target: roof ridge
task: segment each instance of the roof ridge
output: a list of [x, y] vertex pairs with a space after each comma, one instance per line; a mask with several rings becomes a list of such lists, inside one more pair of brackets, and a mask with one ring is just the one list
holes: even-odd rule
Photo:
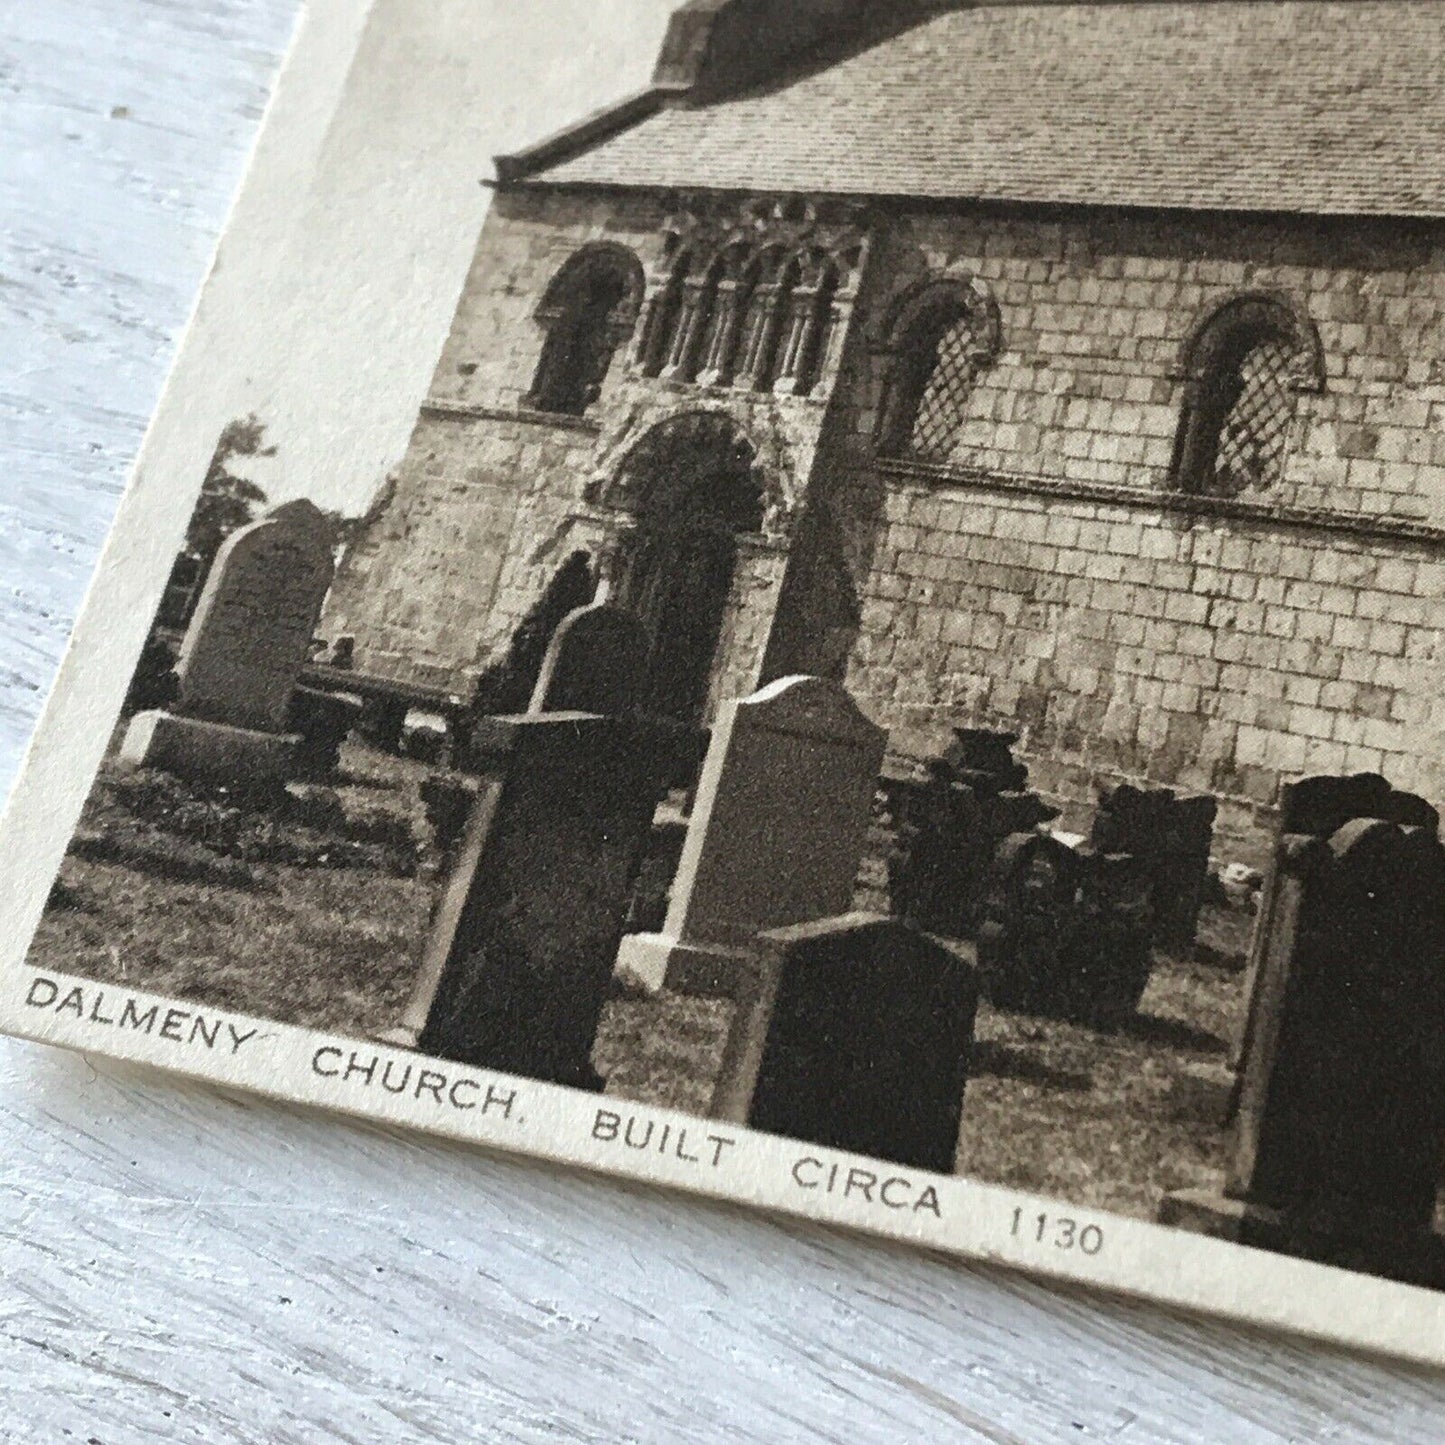
[[646, 189], [819, 194], [1168, 210], [1445, 218], [1445, 95], [1437, 77], [1445, 70], [1445, 0], [1012, 0], [914, 16], [915, 24], [830, 63], [817, 52], [786, 78], [708, 103], [696, 92], [657, 94], [607, 137], [512, 176], [542, 183], [618, 186]]

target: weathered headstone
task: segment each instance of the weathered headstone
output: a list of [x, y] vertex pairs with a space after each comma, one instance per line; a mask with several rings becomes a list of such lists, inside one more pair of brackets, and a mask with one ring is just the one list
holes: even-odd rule
[[649, 652], [646, 635], [633, 613], [604, 602], [576, 609], [559, 624], [542, 665], [528, 710], [532, 713], [579, 711], [622, 717], [638, 709], [645, 694]]
[[1263, 958], [1275, 926], [1274, 914], [1283, 878], [1281, 859], [1298, 850], [1300, 838], [1328, 839], [1347, 823], [1357, 819], [1377, 819], [1426, 830], [1438, 835], [1439, 815], [1423, 798], [1394, 789], [1387, 779], [1375, 773], [1344, 776], [1314, 775], [1284, 786], [1281, 793], [1280, 813], [1272, 857], [1261, 890], [1245, 980], [1246, 1012], [1233, 1060], [1238, 1069], [1248, 1053], [1255, 1019]]
[[1274, 901], [1260, 955], [1254, 1023], [1249, 1035], [1232, 1158], [1222, 1191], [1195, 1190], [1168, 1196], [1161, 1205], [1160, 1220], [1224, 1238], [1445, 1288], [1445, 1245], [1433, 1230], [1445, 1127], [1445, 851], [1431, 828], [1356, 817], [1325, 839], [1313, 834], [1287, 834], [1276, 856]]
[[1073, 1001], [1074, 991], [1069, 954], [1083, 862], [1078, 853], [1050, 835], [1036, 832], [1011, 835], [998, 850], [977, 933], [977, 959], [985, 990], [996, 1006], [1016, 1011], [1042, 1013], [1051, 1011], [1063, 1000]]
[[943, 756], [930, 763], [923, 781], [885, 779], [885, 792], [894, 822], [895, 840], [888, 873], [893, 912], [927, 930], [946, 937], [967, 938], [975, 935], [996, 853], [1005, 839], [1058, 817], [1058, 811], [1026, 789], [1028, 768], [1013, 758], [1014, 734], [960, 728]]
[[1091, 844], [1103, 854], [1130, 854], [1140, 859], [1154, 881], [1155, 936], [1161, 945], [1186, 955], [1194, 947], [1207, 880], [1217, 802], [1205, 795], [1178, 796], [1168, 788], [1140, 788], [1128, 783], [1102, 789], [1091, 832]]
[[937, 1172], [953, 1172], [979, 992], [975, 970], [950, 949], [900, 922], [868, 914], [853, 914], [763, 933], [756, 965], [743, 989], [710, 1111], [713, 1117], [821, 1145]]
[[761, 931], [842, 914], [850, 907], [887, 734], [866, 718], [839, 683], [793, 676], [773, 683], [749, 698], [725, 704], [714, 726], [662, 934], [629, 934], [618, 957], [618, 972], [654, 990], [664, 985], [692, 992], [730, 992]]
[[313, 503], [303, 500], [281, 505], [263, 519], [233, 533], [219, 550], [175, 664], [179, 692], [169, 711], [136, 714], [123, 745], [122, 758], [139, 765], [159, 767], [182, 774], [259, 783], [284, 777], [290, 765], [296, 738], [284, 731], [297, 679], [308, 657], [314, 627], [334, 572], [334, 527]]
[[180, 689], [176, 711], [190, 717], [263, 732], [282, 731], [298, 675], [307, 661], [314, 628], [334, 573], [334, 526], [312, 502], [302, 499], [278, 507], [261, 520], [233, 533], [221, 547], [180, 650], [177, 667]]
[[1050, 834], [1026, 833], [1011, 836], [999, 850], [978, 933], [978, 961], [988, 998], [1001, 1008], [1048, 1015], [1104, 1028], [1115, 1028], [1136, 1011], [1152, 967], [1152, 879], [1138, 858], [1125, 854], [1104, 854], [1089, 846], [1072, 847]]
[[402, 1024], [384, 1035], [385, 1040], [463, 1063], [591, 1090], [602, 1087], [589, 1059], [623, 929], [632, 886], [648, 838], [675, 729], [671, 724], [641, 718], [569, 711], [477, 719], [465, 767], [478, 778], [474, 798], [439, 798], [438, 831], [455, 829], [457, 808], [468, 809], [428, 939], [418, 981]]

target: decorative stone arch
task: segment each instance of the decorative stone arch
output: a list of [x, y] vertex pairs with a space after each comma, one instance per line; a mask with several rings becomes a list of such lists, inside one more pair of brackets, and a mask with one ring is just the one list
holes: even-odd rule
[[779, 320], [779, 342], [766, 388], [802, 396], [811, 393], [817, 384], [836, 327], [835, 303], [845, 284], [843, 264], [830, 248], [812, 243], [796, 247], [786, 261], [783, 275], [792, 277]]
[[1184, 341], [1172, 378], [1184, 383], [1169, 483], [1175, 490], [1230, 496], [1251, 488], [1266, 488], [1282, 478], [1299, 393], [1320, 392], [1325, 384], [1325, 359], [1318, 331], [1302, 305], [1286, 293], [1262, 290], [1237, 291], [1212, 305], [1198, 318]]
[[785, 541], [792, 527], [794, 505], [786, 477], [786, 461], [777, 447], [756, 440], [741, 419], [723, 405], [658, 413], [647, 407], [634, 407], [609, 444], [606, 440], [586, 493], [587, 502], [638, 517], [647, 511], [645, 476], [662, 468], [665, 458], [678, 446], [705, 447], [717, 455], [726, 443], [746, 452], [751, 491], [759, 500], [755, 524], [742, 527], [739, 533], [774, 542]]
[[685, 313], [686, 331], [674, 349], [676, 361], [663, 374], [681, 380], [711, 384], [730, 377], [736, 348], [740, 289], [750, 260], [750, 247], [745, 239], [734, 236], [715, 249], [699, 267], [695, 295]]
[[[942, 446], [920, 445], [916, 432], [925, 405], [938, 412], [937, 432], [946, 433], [961, 426], [968, 397], [978, 373], [995, 361], [1002, 348], [1002, 319], [996, 298], [985, 284], [967, 273], [945, 274], [926, 277], [900, 293], [887, 308], [873, 343], [873, 352], [883, 360], [884, 376], [875, 446], [883, 455], [920, 454], [947, 451]], [[930, 458], [944, 461], [941, 453]]]
[[701, 249], [685, 236], [672, 234], [661, 262], [654, 269], [645, 304], [645, 320], [640, 332], [636, 362], [642, 375], [655, 378], [676, 361], [675, 352], [686, 326], [685, 310], [689, 301], [689, 289], [699, 284], [704, 257]]
[[768, 477], [749, 434], [728, 411], [713, 409], [674, 413], [651, 426], [625, 449], [598, 501], [623, 516], [606, 564], [610, 598], [641, 619], [649, 638], [649, 707], [654, 712], [694, 726], [702, 722], [721, 648], [725, 620], [732, 601], [741, 547], [756, 543], [767, 527], [770, 502]]

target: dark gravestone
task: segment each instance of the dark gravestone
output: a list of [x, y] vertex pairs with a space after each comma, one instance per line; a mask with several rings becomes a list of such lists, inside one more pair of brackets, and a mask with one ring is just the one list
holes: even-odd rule
[[399, 756], [409, 705], [405, 699], [380, 693], [372, 693], [364, 699], [363, 708], [356, 726], [357, 733], [378, 750]]
[[924, 781], [884, 780], [888, 807], [894, 821], [895, 845], [889, 860], [889, 883], [893, 912], [927, 931], [948, 937], [974, 937], [984, 903], [994, 858], [1005, 839], [1056, 818], [1059, 812], [1026, 790], [1028, 769], [1013, 759], [1014, 734], [956, 728], [954, 740], [942, 757], [930, 763]]
[[1010, 836], [998, 852], [978, 934], [977, 958], [988, 998], [1003, 1009], [1047, 1015], [1102, 1028], [1115, 1028], [1136, 1012], [1152, 968], [1152, 880], [1145, 865], [1134, 855], [1101, 853], [1092, 847], [1073, 848], [1048, 834], [1028, 833]]
[[541, 667], [528, 709], [530, 713], [577, 711], [612, 716], [623, 716], [639, 710], [645, 691], [650, 647], [645, 627], [631, 612], [602, 602], [572, 611], [559, 625]]
[[1356, 817], [1326, 840], [1307, 834], [1286, 835], [1276, 858], [1275, 899], [1262, 951], [1231, 1162], [1222, 1192], [1190, 1191], [1164, 1199], [1160, 1220], [1229, 1239], [1445, 1288], [1445, 1248], [1432, 1230], [1445, 1134], [1445, 852], [1431, 828]]
[[665, 924], [670, 889], [677, 872], [687, 833], [687, 818], [665, 804], [655, 818], [648, 846], [644, 853], [628, 910], [626, 933], [659, 932]]
[[1384, 777], [1373, 773], [1347, 776], [1313, 776], [1285, 786], [1281, 794], [1280, 817], [1271, 860], [1261, 891], [1245, 981], [1246, 1012], [1233, 1060], [1237, 1069], [1248, 1052], [1255, 1019], [1263, 953], [1274, 930], [1274, 914], [1282, 879], [1281, 858], [1299, 847], [1299, 838], [1329, 839], [1347, 823], [1359, 819], [1377, 819], [1438, 834], [1439, 814], [1420, 797], [1395, 790]]
[[590, 1065], [590, 1055], [624, 927], [629, 898], [660, 792], [659, 765], [671, 742], [670, 726], [634, 718], [607, 718], [581, 712], [479, 719], [473, 734], [469, 768], [480, 780], [430, 932], [419, 980], [402, 1025], [385, 1038], [456, 1062], [595, 1091], [603, 1084]]
[[1083, 862], [1077, 852], [1048, 834], [1024, 833], [1010, 836], [1001, 847], [995, 861], [977, 935], [977, 957], [985, 992], [997, 1006], [1016, 1011], [1038, 1013], [1068, 1011], [1074, 994], [1069, 952]]
[[[627, 654], [642, 651], [640, 623], [620, 610], [596, 606], [574, 611], [556, 630], [541, 666], [534, 703], [545, 706], [562, 696], [615, 708], [613, 717], [575, 709], [475, 719], [463, 767], [477, 778], [475, 795], [463, 802], [455, 786], [434, 782], [427, 803], [450, 874], [433, 918], [419, 981], [403, 1024], [387, 1037], [439, 1057], [581, 1088], [601, 1089], [590, 1056], [637, 875], [648, 842], [667, 766], [675, 751], [677, 726], [635, 716], [640, 671], [626, 666]], [[462, 806], [466, 819], [455, 836]]]
[[1104, 1029], [1116, 1029], [1136, 1013], [1152, 972], [1156, 879], [1147, 861], [1136, 854], [1103, 852], [1087, 847], [1077, 850], [1082, 862], [1077, 900], [1065, 950], [1066, 976], [1070, 992], [1062, 1003], [1065, 1016]]
[[1213, 798], [1199, 795], [1179, 797], [1171, 790], [1121, 784], [1102, 790], [1092, 827], [1091, 843], [1102, 854], [1130, 854], [1142, 859], [1154, 883], [1155, 937], [1162, 946], [1187, 955], [1196, 941], [1199, 914], [1205, 893], [1217, 805]]
[[469, 716], [466, 727], [472, 718], [487, 715], [519, 715], [529, 710], [539, 675], [558, 628], [565, 618], [592, 602], [597, 588], [589, 552], [572, 551], [550, 580], [539, 598], [514, 630], [503, 656], [488, 665], [478, 677], [468, 708]]
[[168, 638], [153, 631], [146, 641], [128, 690], [124, 706], [126, 713], [166, 708], [174, 702], [179, 692], [179, 680], [176, 673], [176, 647]]
[[476, 780], [457, 774], [438, 772], [424, 779], [420, 787], [420, 794], [429, 828], [433, 852], [442, 864], [449, 865], [462, 838], [471, 809], [477, 795], [478, 787]]
[[986, 875], [990, 864], [989, 840], [981, 825], [978, 806], [972, 791], [955, 783], [945, 763], [937, 761], [930, 765], [926, 781], [885, 779], [885, 794], [895, 822], [896, 846], [889, 863], [889, 890], [895, 912], [906, 920], [942, 936], [959, 938], [971, 935], [976, 912], [978, 878]]
[[972, 783], [988, 793], [1022, 792], [1027, 786], [1028, 768], [1014, 759], [1013, 750], [1019, 739], [1016, 734], [958, 727], [954, 732], [954, 740], [945, 751], [942, 759], [958, 780]]
[[852, 914], [760, 934], [758, 971], [740, 1004], [713, 1102], [711, 1115], [771, 1133], [936, 1172], [953, 1172], [979, 992], [974, 968], [941, 944], [895, 920], [864, 914]]

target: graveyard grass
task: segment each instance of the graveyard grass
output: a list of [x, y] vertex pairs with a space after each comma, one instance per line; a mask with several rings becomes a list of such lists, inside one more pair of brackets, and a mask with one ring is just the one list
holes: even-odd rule
[[[32, 964], [214, 1006], [361, 1037], [395, 1022], [408, 999], [436, 881], [413, 842], [426, 835], [417, 786], [429, 769], [348, 744], [340, 776], [293, 817], [259, 823], [240, 808], [207, 809], [142, 773], [130, 779], [107, 770], [93, 796], [31, 954]], [[1243, 979], [1224, 959], [1240, 955], [1247, 942], [1249, 915], [1212, 909], [1205, 914], [1203, 962], [1160, 958], [1137, 1020], [1116, 1035], [981, 1006], [957, 1171], [1090, 1207], [1150, 1218], [1164, 1192], [1208, 1184], [1224, 1162], [1226, 1136], [1188, 1089], [1192, 1073], [1222, 1070], [1243, 1008]], [[613, 1095], [697, 1113], [707, 1107], [728, 1024], [729, 1004], [665, 993], [654, 1000], [617, 992], [607, 1006], [594, 1057]]]

